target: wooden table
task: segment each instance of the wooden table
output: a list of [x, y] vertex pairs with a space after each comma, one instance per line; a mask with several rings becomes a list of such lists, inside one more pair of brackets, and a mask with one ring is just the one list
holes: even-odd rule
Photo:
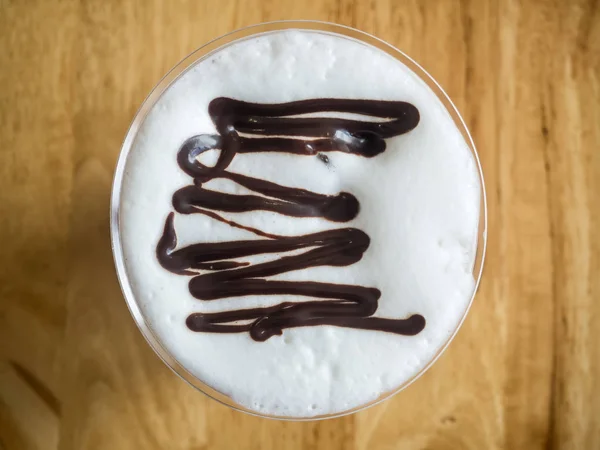
[[[363, 0], [67, 1], [0, 1], [0, 307], [0, 449], [44, 449], [80, 450], [97, 449], [373, 449], [600, 449], [600, 89], [600, 8], [597, 1], [425, 1]], [[487, 262], [480, 293], [458, 337], [435, 366], [413, 386], [382, 405], [349, 417], [313, 423], [287, 423], [260, 419], [234, 412], [195, 392], [164, 367], [143, 340], [126, 309], [114, 273], [108, 230], [108, 204], [112, 172], [122, 139], [138, 106], [158, 79], [181, 58], [206, 41], [243, 25], [284, 18], [308, 18], [339, 22], [376, 34], [412, 55], [442, 84], [464, 115], [478, 145], [487, 182], [490, 226]]]

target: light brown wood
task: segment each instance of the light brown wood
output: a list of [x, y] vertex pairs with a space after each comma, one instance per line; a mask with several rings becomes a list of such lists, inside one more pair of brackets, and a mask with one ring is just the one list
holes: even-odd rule
[[[462, 1], [326, 0], [168, 1], [0, 0], [0, 284], [0, 450], [176, 449], [479, 449], [600, 449], [600, 261], [600, 8], [597, 1]], [[138, 106], [158, 79], [181, 58], [206, 41], [244, 25], [283, 18], [323, 19], [354, 26], [391, 42], [419, 61], [445, 88], [467, 121], [479, 150], [487, 182], [490, 226], [488, 254], [482, 287], [464, 326], [446, 353], [417, 383], [384, 404], [349, 417], [316, 423], [289, 423], [263, 420], [232, 411], [196, 393], [165, 368], [138, 333], [122, 299], [113, 268], [108, 231], [108, 205], [111, 176], [122, 139]]]

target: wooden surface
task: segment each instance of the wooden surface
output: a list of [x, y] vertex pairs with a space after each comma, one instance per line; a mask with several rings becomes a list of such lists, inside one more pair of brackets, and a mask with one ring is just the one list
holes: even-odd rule
[[[0, 417], [0, 450], [174, 449], [354, 449], [600, 449], [600, 98], [600, 7], [598, 1], [452, 1], [336, 0], [140, 1], [0, 1]], [[309, 18], [340, 22], [375, 34], [407, 52], [428, 70], [450, 94], [473, 132], [487, 180], [490, 225], [488, 254], [481, 291], [458, 337], [435, 366], [413, 386], [382, 405], [345, 418], [315, 423], [286, 423], [259, 419], [234, 412], [193, 391], [162, 365], [142, 339], [127, 311], [114, 274], [108, 231], [108, 205], [111, 176], [122, 139], [138, 106], [158, 79], [181, 58], [206, 41], [243, 25], [284, 18]]]

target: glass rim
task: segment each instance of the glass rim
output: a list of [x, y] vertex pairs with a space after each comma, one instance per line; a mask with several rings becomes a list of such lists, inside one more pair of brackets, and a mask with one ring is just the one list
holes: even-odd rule
[[[228, 407], [258, 417], [290, 421], [313, 421], [340, 417], [358, 412], [387, 400], [409, 386], [423, 375], [445, 351], [464, 323], [478, 290], [482, 276], [487, 244], [487, 204], [484, 178], [479, 156], [468, 128], [453, 102], [435, 79], [415, 61], [403, 52], [390, 44], [368, 33], [347, 26], [329, 22], [312, 20], [281, 20], [255, 24], [235, 30], [214, 39], [194, 50], [168, 71], [152, 89], [137, 111], [123, 141], [116, 166], [113, 180], [110, 205], [110, 230], [112, 251], [118, 279], [126, 304], [138, 328], [150, 346], [161, 360], [178, 376], [198, 391]], [[406, 66], [421, 79], [442, 103], [463, 136], [475, 160], [480, 184], [480, 210], [473, 273], [475, 283], [472, 295], [464, 312], [455, 329], [423, 368], [399, 386], [380, 395], [377, 399], [344, 411], [310, 417], [283, 416], [263, 413], [247, 408], [205, 383], [190, 372], [165, 348], [145, 317], [134, 295], [125, 266], [120, 229], [120, 206], [121, 188], [127, 160], [140, 127], [155, 104], [173, 83], [197, 63], [211, 54], [237, 42], [250, 37], [294, 29], [339, 35], [345, 38], [350, 38], [384, 51]]]

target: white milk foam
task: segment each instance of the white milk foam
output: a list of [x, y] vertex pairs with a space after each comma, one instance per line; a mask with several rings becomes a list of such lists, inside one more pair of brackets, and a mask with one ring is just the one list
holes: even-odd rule
[[[475, 287], [472, 271], [475, 256], [480, 202], [480, 184], [476, 163], [466, 143], [446, 109], [424, 82], [405, 66], [382, 51], [341, 36], [298, 30], [272, 33], [237, 42], [200, 61], [173, 84], [151, 110], [140, 129], [126, 164], [121, 200], [120, 223], [126, 270], [136, 299], [162, 345], [193, 375], [247, 408], [262, 413], [282, 416], [305, 417], [341, 412], [372, 401], [405, 383], [423, 369], [452, 335], [467, 309]], [[319, 218], [294, 218], [267, 212], [224, 214], [227, 218], [273, 234], [298, 235], [345, 226], [360, 228], [372, 239], [361, 261], [348, 267], [319, 267], [283, 274], [270, 279], [309, 280], [377, 287], [382, 292], [376, 317], [405, 318], [418, 313], [426, 318], [426, 328], [415, 337], [329, 326], [291, 328], [263, 342], [255, 342], [247, 333], [231, 334], [194, 333], [185, 326], [186, 317], [193, 312], [211, 312], [279, 304], [282, 296], [248, 296], [205, 302], [194, 299], [187, 288], [190, 277], [172, 274], [160, 266], [154, 253], [176, 190], [193, 182], [178, 166], [175, 157], [182, 143], [193, 135], [216, 132], [207, 112], [209, 101], [220, 96], [261, 103], [277, 103], [312, 98], [341, 98], [403, 100], [416, 105], [422, 118], [415, 130], [387, 140], [386, 152], [370, 159], [331, 151], [329, 167], [315, 156], [296, 156], [280, 153], [255, 153], [237, 155], [227, 170], [321, 193], [350, 192], [358, 198], [362, 210], [353, 221], [338, 225]], [[179, 248], [193, 243], [256, 239], [254, 235], [199, 214], [174, 215]], [[244, 189], [226, 180], [213, 180], [204, 186], [231, 193], [246, 193]], [[245, 259], [251, 261], [275, 259], [276, 255]], [[216, 152], [208, 152], [202, 162], [216, 159]], [[286, 296], [286, 300], [302, 301], [307, 299]]]

